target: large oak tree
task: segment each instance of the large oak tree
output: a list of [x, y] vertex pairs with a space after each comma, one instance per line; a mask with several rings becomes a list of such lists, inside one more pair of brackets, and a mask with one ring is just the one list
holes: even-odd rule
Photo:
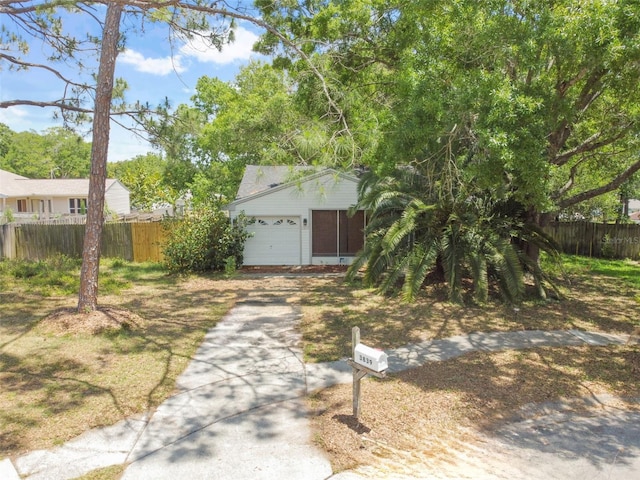
[[[556, 1], [532, 0], [419, 0], [408, 2], [385, 0], [310, 1], [302, 3], [269, 0], [257, 2], [267, 19], [304, 45], [309, 55], [326, 56], [334, 81], [329, 87], [360, 95], [379, 108], [379, 131], [383, 135], [377, 157], [389, 166], [432, 159], [447, 152], [461, 160], [468, 172], [497, 192], [508, 190], [530, 209], [532, 215], [557, 212], [618, 188], [640, 168], [638, 125], [640, 105], [640, 4], [635, 0]], [[261, 43], [262, 50], [288, 58], [289, 51], [277, 38], [267, 33]]]

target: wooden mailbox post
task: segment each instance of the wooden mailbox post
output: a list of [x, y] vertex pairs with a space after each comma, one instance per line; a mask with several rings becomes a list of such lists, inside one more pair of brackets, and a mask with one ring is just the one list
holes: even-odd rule
[[368, 374], [378, 378], [382, 378], [386, 376], [387, 362], [387, 355], [383, 352], [364, 345], [360, 343], [360, 331], [359, 327], [353, 327], [352, 332], [352, 358], [346, 361], [353, 369], [353, 414], [356, 419], [359, 419], [360, 409], [360, 381]]

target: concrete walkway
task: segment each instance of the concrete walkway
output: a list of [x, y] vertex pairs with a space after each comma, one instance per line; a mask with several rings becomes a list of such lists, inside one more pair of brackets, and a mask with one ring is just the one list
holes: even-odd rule
[[[304, 398], [309, 392], [335, 384], [351, 382], [351, 369], [343, 361], [324, 364], [304, 364], [297, 326], [300, 315], [298, 308], [277, 297], [261, 297], [259, 292], [236, 306], [207, 336], [190, 364], [177, 381], [177, 393], [147, 415], [128, 419], [110, 427], [92, 430], [61, 446], [50, 450], [36, 451], [20, 457], [12, 464], [7, 458], [0, 463], [0, 479], [7, 480], [18, 478], [53, 480], [72, 479], [94, 469], [124, 463], [129, 464], [122, 478], [126, 480], [163, 479], [210, 479], [239, 480], [252, 479], [349, 480], [367, 478], [366, 473], [348, 472], [333, 476], [328, 459], [313, 443]], [[476, 350], [492, 351], [546, 346], [622, 344], [627, 337], [576, 331], [522, 331], [501, 333], [480, 333], [411, 345], [389, 352], [389, 371], [395, 372], [429, 362], [445, 360]], [[502, 477], [494, 471], [504, 462], [487, 462], [494, 472], [469, 478], [513, 478], [513, 462]], [[640, 431], [625, 452], [625, 458], [640, 459]], [[513, 444], [521, 433], [515, 428], [504, 436]], [[574, 478], [578, 477], [532, 476], [529, 468], [529, 474], [521, 478]], [[639, 475], [640, 466], [637, 462], [630, 467]], [[525, 471], [526, 455], [517, 471]], [[601, 432], [609, 423], [596, 426]], [[435, 474], [425, 478], [445, 478]], [[548, 460], [535, 458], [535, 463]]]

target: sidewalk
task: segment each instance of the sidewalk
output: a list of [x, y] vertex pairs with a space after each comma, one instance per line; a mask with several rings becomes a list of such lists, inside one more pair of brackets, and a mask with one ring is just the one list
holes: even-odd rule
[[[347, 480], [364, 478], [352, 471], [333, 476], [328, 459], [313, 443], [303, 397], [314, 390], [352, 381], [351, 370], [343, 361], [324, 364], [304, 364], [297, 326], [300, 314], [296, 306], [286, 303], [285, 298], [262, 297], [257, 293], [237, 305], [216, 327], [209, 331], [190, 364], [177, 381], [178, 392], [146, 416], [128, 419], [110, 427], [90, 431], [63, 445], [50, 450], [32, 452], [17, 459], [13, 468], [8, 459], [0, 463], [0, 479], [18, 478], [17, 473], [30, 480], [61, 480], [74, 478], [94, 469], [129, 462], [122, 479], [129, 480], [187, 479], [261, 480], [265, 479]], [[621, 344], [627, 337], [575, 331], [521, 331], [501, 333], [479, 333], [407, 346], [389, 352], [389, 371], [395, 372], [428, 362], [449, 359], [474, 350], [492, 351], [544, 346]]]

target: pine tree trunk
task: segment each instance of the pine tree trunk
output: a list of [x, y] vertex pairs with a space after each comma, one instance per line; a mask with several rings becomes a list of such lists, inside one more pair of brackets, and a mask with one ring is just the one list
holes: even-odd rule
[[110, 117], [118, 43], [120, 39], [120, 23], [122, 12], [122, 6], [117, 3], [109, 2], [107, 8], [101, 48], [100, 61], [97, 80], [92, 139], [91, 166], [86, 223], [83, 249], [78, 308], [78, 312], [89, 312], [97, 309], [98, 282], [101, 240], [104, 218], [105, 189], [110, 123]]

